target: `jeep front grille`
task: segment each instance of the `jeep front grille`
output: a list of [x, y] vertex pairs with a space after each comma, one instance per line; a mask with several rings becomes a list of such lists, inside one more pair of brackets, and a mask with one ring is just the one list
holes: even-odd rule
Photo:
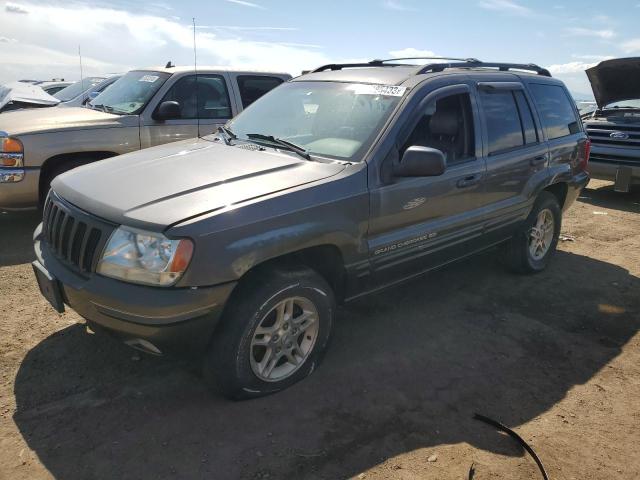
[[97, 257], [104, 246], [115, 226], [82, 211], [64, 201], [52, 192], [47, 198], [43, 213], [43, 233], [45, 242], [56, 257], [78, 272], [85, 273], [94, 272], [97, 261]]

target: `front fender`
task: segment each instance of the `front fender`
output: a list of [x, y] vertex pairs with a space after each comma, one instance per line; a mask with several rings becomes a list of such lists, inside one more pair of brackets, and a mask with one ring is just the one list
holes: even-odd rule
[[283, 194], [275, 195], [270, 198], [215, 214], [210, 217], [173, 227], [166, 233], [173, 237], [191, 237], [195, 243], [194, 255], [191, 263], [178, 286], [193, 286], [212, 285], [238, 280], [251, 269], [267, 261], [316, 246], [330, 245], [338, 248], [346, 265], [353, 263], [367, 255], [366, 233], [368, 227], [369, 197], [366, 185], [366, 168], [361, 168], [358, 173], [341, 175], [312, 186], [305, 186]]

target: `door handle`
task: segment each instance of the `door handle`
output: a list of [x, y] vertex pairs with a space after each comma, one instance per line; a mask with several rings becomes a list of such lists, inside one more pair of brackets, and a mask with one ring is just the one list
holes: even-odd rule
[[473, 186], [479, 183], [482, 175], [476, 174], [464, 178], [457, 181], [456, 186], [459, 188], [466, 188], [472, 186]]
[[542, 155], [531, 159], [530, 161], [530, 165], [532, 166], [536, 166], [545, 163], [547, 159], [546, 155]]

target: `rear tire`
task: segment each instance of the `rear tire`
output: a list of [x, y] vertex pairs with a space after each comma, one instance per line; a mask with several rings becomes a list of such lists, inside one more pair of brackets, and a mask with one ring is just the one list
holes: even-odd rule
[[520, 273], [537, 273], [543, 271], [548, 264], [556, 249], [561, 228], [561, 210], [556, 196], [549, 192], [543, 190], [538, 197], [530, 214], [512, 238], [505, 246], [503, 253], [506, 265], [513, 271]]
[[307, 268], [293, 270], [276, 270], [253, 276], [242, 285], [225, 312], [223, 320], [205, 356], [203, 368], [204, 380], [213, 390], [229, 398], [237, 400], [260, 397], [283, 390], [311, 374], [320, 363], [329, 340], [335, 313], [335, 301], [333, 292], [325, 280], [314, 271]]

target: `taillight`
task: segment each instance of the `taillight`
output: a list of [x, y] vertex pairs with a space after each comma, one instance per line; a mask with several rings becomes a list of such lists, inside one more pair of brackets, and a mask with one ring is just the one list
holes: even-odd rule
[[588, 137], [584, 144], [584, 149], [582, 157], [579, 162], [578, 167], [580, 171], [586, 171], [588, 167], [589, 157], [590, 157], [591, 145], [591, 141]]

